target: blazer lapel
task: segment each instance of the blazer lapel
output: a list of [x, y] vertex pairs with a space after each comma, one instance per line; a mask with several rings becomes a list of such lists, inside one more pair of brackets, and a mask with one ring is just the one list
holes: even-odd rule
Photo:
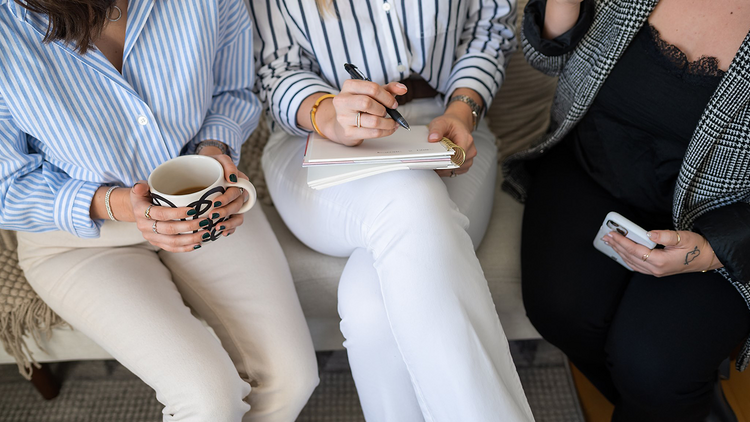
[[688, 193], [684, 187], [696, 185], [694, 180], [715, 144], [719, 138], [730, 139], [737, 135], [725, 136], [730, 124], [736, 120], [739, 113], [750, 105], [750, 33], [748, 33], [726, 73], [709, 102], [699, 122], [696, 130], [689, 144], [678, 178], [673, 206], [675, 225], [684, 226], [683, 218], [689, 208], [694, 208], [695, 204], [689, 203]]

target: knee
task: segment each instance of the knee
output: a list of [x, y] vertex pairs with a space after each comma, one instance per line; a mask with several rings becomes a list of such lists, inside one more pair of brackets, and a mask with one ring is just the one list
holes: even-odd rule
[[690, 369], [679, 364], [674, 356], [660, 356], [656, 353], [649, 353], [641, 348], [641, 353], [633, 349], [611, 355], [610, 371], [614, 383], [624, 403], [631, 407], [656, 416], [661, 415], [669, 416], [679, 412], [682, 408], [690, 406], [707, 398], [712, 386], [710, 382], [694, 382], [688, 381]]
[[182, 387], [186, 389], [183, 399], [176, 403], [168, 403], [164, 413], [171, 415], [172, 419], [168, 418], [164, 420], [206, 421], [225, 422], [235, 422], [241, 420], [244, 414], [250, 410], [250, 405], [244, 400], [251, 390], [250, 385], [242, 380], [235, 370], [232, 374], [223, 374], [206, 370], [202, 375], [191, 381], [184, 382]]
[[252, 401], [272, 413], [277, 412], [281, 414], [297, 414], [305, 405], [319, 383], [317, 360], [314, 353], [295, 353], [284, 358], [277, 356], [275, 361], [256, 379], [250, 382], [254, 389], [253, 394], [263, 398]]
[[527, 317], [538, 332], [546, 339], [554, 344], [564, 343], [568, 341], [578, 341], [584, 330], [591, 325], [590, 320], [592, 316], [586, 314], [586, 307], [579, 306], [575, 301], [570, 300], [564, 295], [557, 295], [548, 291], [536, 292], [523, 291], [523, 301]]

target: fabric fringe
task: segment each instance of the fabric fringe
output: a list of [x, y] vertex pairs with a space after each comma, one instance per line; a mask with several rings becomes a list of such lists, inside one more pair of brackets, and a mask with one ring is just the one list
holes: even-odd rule
[[30, 380], [34, 369], [40, 367], [39, 363], [34, 359], [33, 354], [27, 343], [26, 337], [29, 333], [37, 346], [44, 352], [42, 343], [49, 338], [54, 328], [68, 325], [44, 303], [38, 296], [31, 300], [16, 307], [11, 313], [0, 313], [0, 341], [6, 351], [15, 358], [21, 375]]

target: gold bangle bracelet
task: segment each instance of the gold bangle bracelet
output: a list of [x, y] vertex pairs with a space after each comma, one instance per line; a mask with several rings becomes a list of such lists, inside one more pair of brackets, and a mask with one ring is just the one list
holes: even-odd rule
[[326, 94], [319, 97], [314, 104], [311, 109], [310, 113], [310, 117], [312, 125], [316, 133], [323, 137], [325, 137], [321, 132], [318, 127], [316, 123], [315, 117], [319, 106], [323, 101], [329, 98], [333, 98], [336, 96], [332, 94]]
[[[701, 272], [704, 273], [708, 272], [713, 264], [714, 260], [716, 257], [716, 256], [715, 252], [712, 247], [712, 257], [708, 267], [704, 270]], [[707, 239], [703, 239], [705, 240], [705, 245], [710, 246], [708, 243]]]

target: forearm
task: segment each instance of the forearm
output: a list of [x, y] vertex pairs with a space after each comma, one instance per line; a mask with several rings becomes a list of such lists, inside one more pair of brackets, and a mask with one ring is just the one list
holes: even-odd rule
[[581, 3], [577, 1], [553, 0], [548, 0], [546, 4], [546, 8], [544, 20], [544, 26], [542, 36], [546, 39], [553, 39], [569, 31], [577, 23], [580, 13]]
[[[455, 116], [465, 123], [470, 132], [473, 131], [473, 116], [471, 108], [467, 103], [460, 101], [454, 101], [447, 106], [444, 114], [450, 114]], [[484, 110], [484, 101], [480, 94], [469, 88], [458, 88], [451, 94], [451, 98], [461, 95], [467, 96], [473, 100]]]

